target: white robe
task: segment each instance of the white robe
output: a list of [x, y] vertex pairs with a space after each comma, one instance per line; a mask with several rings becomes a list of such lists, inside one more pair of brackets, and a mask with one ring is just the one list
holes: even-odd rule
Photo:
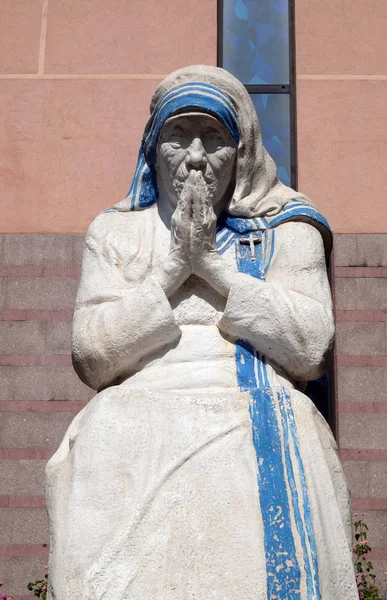
[[[348, 488], [329, 427], [309, 399], [299, 391], [297, 381], [318, 377], [333, 334], [332, 309], [321, 234], [308, 223], [292, 222], [277, 226], [273, 259], [265, 282], [237, 273], [227, 301], [201, 280], [193, 276], [168, 300], [152, 272], [168, 253], [170, 233], [161, 221], [156, 205], [141, 212], [106, 212], [97, 217], [88, 233], [74, 320], [73, 339], [75, 366], [83, 381], [100, 392], [74, 420], [57, 452], [48, 463], [46, 492], [51, 534], [49, 585], [49, 599], [116, 600], [279, 600], [354, 600], [358, 599], [351, 558], [351, 514]], [[304, 572], [297, 589], [288, 595], [267, 583], [264, 530], [257, 479], [257, 462], [253, 443], [249, 410], [250, 394], [238, 387], [234, 340], [241, 337], [266, 357], [268, 378], [273, 389], [285, 388], [290, 396], [316, 540], [320, 596], [308, 594]], [[230, 268], [237, 271], [233, 246], [223, 256]], [[303, 552], [292, 522], [297, 557]]]

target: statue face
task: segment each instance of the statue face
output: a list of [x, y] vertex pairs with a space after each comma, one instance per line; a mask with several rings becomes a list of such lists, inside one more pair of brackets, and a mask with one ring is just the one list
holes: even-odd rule
[[159, 137], [157, 168], [158, 177], [171, 202], [175, 207], [190, 171], [193, 169], [202, 171], [215, 212], [219, 214], [225, 207], [224, 195], [233, 175], [236, 153], [236, 146], [229, 132], [218, 119], [206, 113], [187, 113], [170, 117], [165, 123]]

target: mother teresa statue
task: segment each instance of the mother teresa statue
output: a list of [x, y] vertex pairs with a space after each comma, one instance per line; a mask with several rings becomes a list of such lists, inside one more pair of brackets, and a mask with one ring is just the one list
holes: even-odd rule
[[334, 333], [331, 298], [325, 267], [332, 237], [327, 221], [306, 197], [281, 184], [273, 161], [263, 146], [256, 113], [244, 86], [225, 70], [208, 66], [193, 66], [173, 72], [157, 88], [151, 101], [151, 116], [145, 128], [133, 181], [127, 198], [97, 216], [88, 230], [73, 325], [73, 364], [81, 380], [99, 392], [75, 418], [46, 470], [50, 531], [49, 598], [57, 600], [349, 600], [358, 599], [351, 558], [351, 518], [349, 494], [330, 429], [312, 403], [302, 392], [306, 381], [322, 375]]

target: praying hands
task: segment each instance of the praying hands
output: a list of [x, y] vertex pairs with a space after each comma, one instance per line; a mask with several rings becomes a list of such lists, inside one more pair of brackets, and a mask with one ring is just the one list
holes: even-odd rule
[[192, 274], [196, 275], [206, 281], [223, 296], [227, 297], [232, 281], [232, 275], [218, 252], [216, 244], [216, 228], [217, 218], [215, 214], [206, 182], [201, 171], [192, 169], [189, 174], [171, 219], [171, 242], [169, 254], [158, 272], [158, 278], [165, 292], [170, 296]]

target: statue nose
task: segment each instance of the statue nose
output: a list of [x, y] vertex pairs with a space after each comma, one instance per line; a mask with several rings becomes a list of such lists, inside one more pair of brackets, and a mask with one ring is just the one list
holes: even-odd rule
[[203, 171], [205, 170], [207, 163], [207, 157], [205, 149], [200, 138], [195, 138], [190, 145], [187, 152], [186, 161], [187, 169], [200, 169]]

